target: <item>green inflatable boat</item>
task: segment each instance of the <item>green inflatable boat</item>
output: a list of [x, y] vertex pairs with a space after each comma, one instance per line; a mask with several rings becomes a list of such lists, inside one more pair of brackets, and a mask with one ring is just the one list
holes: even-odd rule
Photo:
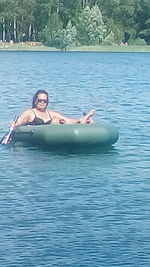
[[44, 146], [52, 148], [53, 147], [89, 147], [110, 146], [114, 144], [118, 140], [119, 136], [118, 130], [114, 126], [110, 124], [104, 124], [106, 123], [98, 124], [94, 123], [92, 124], [69, 124], [49, 125], [27, 126], [21, 126], [17, 127], [14, 133], [13, 140], [15, 142], [22, 142], [27, 144]]

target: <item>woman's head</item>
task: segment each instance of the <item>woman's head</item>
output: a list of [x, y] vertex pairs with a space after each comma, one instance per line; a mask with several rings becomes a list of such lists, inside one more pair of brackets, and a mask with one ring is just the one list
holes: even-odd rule
[[32, 104], [32, 108], [46, 109], [46, 108], [48, 104], [48, 93], [44, 90], [39, 90], [34, 94]]

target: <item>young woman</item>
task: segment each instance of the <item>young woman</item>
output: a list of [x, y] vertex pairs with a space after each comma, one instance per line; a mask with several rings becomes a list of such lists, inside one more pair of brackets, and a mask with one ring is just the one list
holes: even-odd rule
[[94, 115], [95, 111], [96, 110], [93, 110], [89, 111], [86, 115], [78, 119], [75, 119], [67, 117], [55, 111], [49, 110], [47, 110], [48, 102], [48, 94], [46, 91], [42, 90], [38, 90], [33, 97], [32, 108], [25, 111], [18, 117], [16, 122], [12, 122], [11, 126], [15, 127], [21, 125], [33, 125], [52, 124], [74, 124], [79, 123], [83, 124], [88, 123], [92, 123], [93, 121], [92, 116]]

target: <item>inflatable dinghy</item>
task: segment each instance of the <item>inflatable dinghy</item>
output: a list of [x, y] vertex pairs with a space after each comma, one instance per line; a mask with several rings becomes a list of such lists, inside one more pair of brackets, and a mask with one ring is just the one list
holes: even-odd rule
[[101, 123], [103, 124], [92, 123], [94, 124], [63, 124], [55, 125], [53, 124], [47, 125], [29, 126], [31, 125], [23, 126], [18, 126], [15, 131], [13, 138], [13, 142], [22, 142], [27, 144], [44, 146], [49, 147], [67, 147], [65, 146], [77, 147], [110, 146], [117, 142], [119, 135], [118, 131], [113, 125], [109, 124]]

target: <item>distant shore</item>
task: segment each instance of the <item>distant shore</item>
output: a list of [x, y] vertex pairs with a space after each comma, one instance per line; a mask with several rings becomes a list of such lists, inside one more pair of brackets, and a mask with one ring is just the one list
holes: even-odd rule
[[[137, 46], [125, 45], [115, 45], [105, 46], [101, 45], [103, 46], [89, 46], [75, 47], [68, 49], [67, 50], [67, 51], [78, 52], [150, 52], [150, 45]], [[48, 47], [39, 42], [33, 42], [15, 43], [17, 44], [11, 43], [7, 43], [1, 42], [0, 45], [0, 51], [61, 51], [53, 47]]]

